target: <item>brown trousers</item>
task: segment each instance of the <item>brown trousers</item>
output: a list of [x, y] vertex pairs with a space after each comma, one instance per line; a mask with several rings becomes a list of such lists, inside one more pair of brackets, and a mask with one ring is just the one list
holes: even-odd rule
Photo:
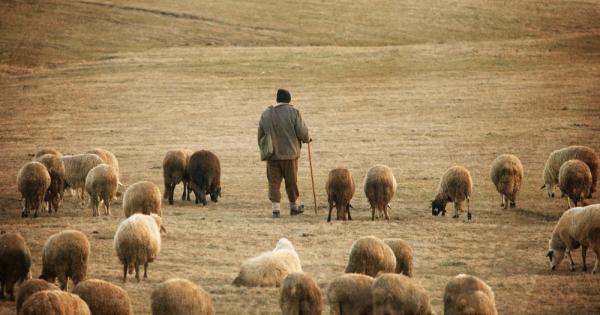
[[267, 160], [267, 175], [269, 186], [269, 199], [273, 202], [280, 202], [281, 198], [280, 188], [282, 179], [285, 179], [285, 186], [289, 202], [295, 202], [299, 196], [299, 192], [297, 184], [298, 164], [298, 159], [294, 159], [292, 160]]

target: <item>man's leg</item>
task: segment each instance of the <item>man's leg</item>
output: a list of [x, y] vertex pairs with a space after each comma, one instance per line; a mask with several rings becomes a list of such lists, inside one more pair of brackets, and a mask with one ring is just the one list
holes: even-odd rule
[[280, 213], [280, 201], [281, 197], [280, 190], [281, 181], [282, 181], [281, 161], [267, 161], [267, 173], [269, 192], [269, 198], [272, 203], [273, 218], [279, 217]]
[[281, 161], [285, 163], [282, 168], [283, 170], [283, 176], [285, 180], [285, 184], [286, 190], [290, 204], [290, 211], [292, 215], [299, 214], [303, 212], [302, 207], [297, 204], [297, 200], [299, 196], [299, 192], [297, 184], [298, 164], [298, 158], [293, 160]]

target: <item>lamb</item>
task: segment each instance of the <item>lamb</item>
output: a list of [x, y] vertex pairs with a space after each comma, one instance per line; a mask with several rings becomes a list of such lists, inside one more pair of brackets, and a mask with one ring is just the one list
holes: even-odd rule
[[562, 164], [559, 170], [559, 185], [562, 195], [567, 195], [568, 208], [571, 208], [571, 199], [573, 201], [575, 208], [580, 200], [584, 206], [584, 198], [589, 195], [589, 192], [591, 188], [592, 176], [589, 167], [583, 162], [579, 160], [570, 160]]
[[188, 280], [184, 279], [174, 278], [161, 283], [152, 293], [151, 300], [152, 315], [182, 315], [186, 314], [205, 315], [211, 315], [215, 314], [212, 298], [204, 289]]
[[62, 153], [55, 149], [51, 148], [45, 148], [40, 150], [35, 154], [33, 159], [36, 160], [37, 160], [42, 156], [47, 154], [51, 154], [56, 156], [60, 158], [61, 156], [62, 158]]
[[455, 213], [453, 218], [459, 218], [459, 211], [464, 212], [463, 203], [466, 199], [467, 211], [467, 219], [471, 220], [472, 216], [470, 210], [470, 196], [472, 192], [472, 181], [471, 176], [468, 170], [461, 166], [453, 166], [446, 171], [440, 181], [437, 194], [432, 203], [432, 214], [436, 216], [441, 213], [443, 217], [446, 211], [445, 209], [447, 202], [454, 202], [454, 207]]
[[188, 186], [189, 182], [189, 176], [187, 173], [187, 167], [192, 151], [184, 149], [180, 149], [178, 150], [171, 150], [167, 152], [163, 160], [162, 169], [163, 167], [163, 177], [165, 189], [164, 194], [164, 199], [167, 199], [172, 206], [173, 202], [173, 197], [175, 186], [181, 182], [183, 182], [183, 189], [182, 200], [190, 200], [189, 194], [191, 190]]
[[92, 216], [99, 216], [98, 208], [100, 200], [102, 200], [106, 209], [105, 214], [110, 215], [110, 202], [116, 195], [118, 184], [118, 176], [116, 170], [111, 166], [103, 163], [91, 169], [87, 175], [85, 184], [86, 190], [90, 196], [90, 202], [92, 209]]
[[487, 284], [477, 277], [463, 274], [459, 274], [448, 282], [445, 289], [444, 296], [444, 315], [466, 315], [470, 314], [489, 315], [497, 315], [493, 290]]
[[140, 265], [144, 265], [144, 278], [147, 279], [147, 272], [148, 264], [156, 259], [161, 249], [161, 240], [160, 231], [163, 230], [161, 218], [154, 214], [148, 215], [136, 213], [132, 215], [120, 223], [114, 238], [114, 246], [117, 255], [120, 261], [123, 265], [123, 282], [127, 282], [127, 272], [132, 273], [135, 268], [135, 278], [140, 281], [139, 273]]
[[23, 208], [21, 215], [23, 217], [27, 217], [30, 210], [34, 210], [34, 217], [37, 217], [39, 211], [43, 205], [44, 198], [47, 191], [51, 184], [51, 180], [50, 175], [44, 165], [38, 162], [33, 161], [25, 164], [19, 171], [17, 177], [17, 185], [18, 189], [21, 194]]
[[520, 189], [522, 184], [523, 175], [524, 175], [522, 163], [516, 156], [509, 154], [502, 154], [495, 159], [492, 163], [490, 174], [490, 177], [497, 190], [501, 195], [502, 199], [501, 207], [505, 209], [509, 207], [514, 208], [516, 207], [516, 196]]
[[564, 212], [554, 228], [551, 239], [549, 241], [549, 249], [547, 255], [550, 261], [550, 266], [553, 271], [560, 265], [566, 253], [570, 261], [570, 270], [575, 271], [575, 265], [571, 256], [571, 251], [581, 247], [582, 251], [583, 271], [587, 271], [586, 258], [588, 246], [596, 254], [596, 262], [592, 273], [595, 273], [598, 269], [600, 258], [600, 204], [588, 205], [590, 206], [572, 208]]
[[18, 233], [6, 233], [4, 234], [0, 234], [0, 298], [4, 297], [5, 290], [11, 301], [14, 300], [14, 284], [29, 279], [31, 264], [31, 255], [28, 247], [23, 237]]
[[287, 275], [294, 272], [302, 272], [302, 269], [299, 257], [292, 244], [287, 238], [281, 238], [278, 242], [275, 248], [270, 252], [264, 252], [257, 256], [248, 259], [242, 263], [239, 274], [234, 280], [233, 284], [239, 286], [279, 286]]
[[45, 200], [48, 206], [48, 212], [52, 213], [52, 207], [56, 213], [64, 195], [65, 175], [65, 170], [63, 161], [59, 156], [52, 154], [45, 154], [35, 159], [45, 166], [51, 178], [50, 186], [45, 195]]
[[105, 162], [97, 155], [87, 153], [89, 154], [68, 155], [62, 157], [65, 169], [65, 188], [69, 188], [75, 190], [81, 189], [80, 199], [84, 200], [84, 193], [86, 176], [91, 169]]
[[384, 239], [384, 241], [392, 250], [396, 259], [396, 265], [395, 272], [399, 274], [401, 273], [411, 278], [413, 274], [413, 251], [410, 245], [401, 239]]
[[428, 295], [422, 287], [415, 283], [412, 279], [401, 274], [383, 274], [375, 280], [372, 287], [373, 305], [373, 315], [396, 314], [403, 314], [426, 315], [435, 314], [430, 303]]
[[374, 221], [376, 217], [375, 210], [378, 210], [377, 218], [385, 216], [385, 220], [389, 220], [389, 215], [388, 211], [389, 203], [394, 196], [396, 191], [397, 185], [395, 178], [391, 169], [384, 165], [376, 165], [369, 169], [364, 181], [364, 190], [371, 207], [372, 213], [372, 220]]
[[86, 279], [87, 271], [87, 263], [90, 252], [90, 244], [86, 236], [82, 232], [74, 230], [65, 230], [61, 232], [53, 235], [45, 242], [42, 251], [42, 262], [43, 266], [40, 278], [54, 283], [57, 276], [62, 290], [67, 290], [68, 278], [72, 280], [75, 285]]
[[330, 307], [330, 315], [355, 315], [372, 314], [373, 304], [371, 289], [374, 279], [369, 276], [361, 274], [349, 273], [351, 274], [344, 274], [333, 280], [329, 286], [327, 295]]
[[55, 285], [51, 283], [41, 279], [31, 279], [24, 282], [19, 287], [16, 298], [16, 306], [17, 314], [20, 314], [20, 310], [24, 302], [32, 295], [38, 292], [46, 290], [53, 290], [60, 291], [60, 289]]
[[376, 276], [381, 272], [387, 273], [385, 272], [393, 273], [396, 269], [396, 258], [392, 249], [384, 242], [380, 239], [373, 236], [367, 236], [356, 240], [352, 246], [347, 266], [344, 273], [359, 273], [368, 275], [372, 277]]
[[322, 295], [319, 287], [312, 277], [304, 273], [299, 272], [295, 272], [288, 275], [284, 280], [282, 285], [279, 303], [282, 315], [320, 315], [322, 311]]
[[160, 190], [156, 184], [148, 181], [139, 181], [128, 187], [123, 198], [123, 211], [126, 217], [130, 217], [134, 213], [150, 214], [153, 213], [159, 216], [162, 216], [161, 205], [162, 203]]
[[24, 303], [21, 308], [19, 315], [91, 315], [90, 309], [84, 301], [79, 297], [77, 295], [66, 292], [53, 290], [44, 290], [31, 295]]
[[221, 186], [220, 179], [221, 169], [218, 157], [212, 152], [204, 150], [201, 150], [194, 153], [190, 156], [189, 162], [187, 170], [190, 178], [189, 188], [194, 192], [196, 198], [195, 202], [197, 205], [200, 201], [205, 207], [207, 203], [206, 198], [206, 194], [209, 194], [212, 201], [214, 202], [218, 202], [218, 198], [221, 197]]
[[90, 309], [92, 315], [133, 315], [133, 312], [130, 300], [127, 292], [123, 289], [115, 285], [105, 281], [97, 279], [89, 279], [79, 283], [73, 290], [72, 293], [77, 295], [86, 302]]
[[564, 162], [573, 159], [580, 160], [588, 165], [589, 168], [592, 175], [592, 182], [590, 192], [586, 197], [591, 198], [593, 193], [596, 191], [596, 185], [600, 170], [600, 157], [591, 148], [584, 146], [570, 146], [565, 148], [558, 150], [552, 152], [546, 162], [543, 173], [544, 184], [541, 189], [545, 188], [549, 197], [554, 197], [553, 187], [558, 184], [558, 177], [560, 168]]
[[346, 220], [346, 213], [348, 220], [352, 220], [350, 213], [351, 204], [350, 203], [355, 191], [355, 184], [352, 176], [349, 170], [344, 168], [337, 168], [330, 171], [328, 177], [326, 184], [326, 191], [328, 196], [329, 212], [327, 222], [331, 222], [331, 213], [334, 205], [337, 211], [337, 220]]

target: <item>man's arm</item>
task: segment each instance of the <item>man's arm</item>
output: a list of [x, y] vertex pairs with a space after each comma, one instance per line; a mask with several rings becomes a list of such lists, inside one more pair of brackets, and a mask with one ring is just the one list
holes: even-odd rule
[[298, 115], [296, 119], [295, 130], [298, 139], [307, 144], [310, 140], [309, 131], [303, 120], [301, 115], [299, 111], [298, 110]]
[[257, 135], [258, 135], [257, 140], [257, 142], [260, 146], [260, 140], [265, 134], [264, 130], [261, 125], [262, 118], [260, 122], [259, 120], [258, 130]]

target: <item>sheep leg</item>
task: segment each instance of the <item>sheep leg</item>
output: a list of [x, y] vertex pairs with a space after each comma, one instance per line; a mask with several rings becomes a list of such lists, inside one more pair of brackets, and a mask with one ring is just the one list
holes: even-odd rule
[[599, 264], [600, 260], [600, 250], [598, 248], [594, 247], [593, 250], [596, 256], [596, 261], [594, 267], [592, 271], [592, 274], [595, 274], [598, 269]]
[[68, 279], [66, 275], [62, 274], [58, 276], [58, 282], [59, 280], [61, 290], [66, 291], [67, 291], [68, 287]]
[[454, 213], [453, 218], [458, 218], [459, 216], [460, 203], [456, 201], [454, 203]]
[[147, 272], [148, 264], [150, 263], [146, 262], [144, 265], [144, 276], [143, 274], [144, 279], [147, 279]]
[[388, 209], [389, 205], [387, 205], [383, 207], [383, 212], [386, 220], [389, 221], [390, 219]]
[[6, 285], [6, 282], [1, 280], [0, 281], [0, 300], [4, 298], [4, 293]]
[[333, 205], [331, 202], [329, 205], [329, 210], [327, 222], [331, 222], [331, 215], [332, 213]]
[[571, 204], [571, 200], [570, 197], [567, 197], [568, 208], [566, 209], [568, 209], [572, 208]]
[[108, 195], [104, 197], [104, 202], [106, 211], [106, 215], [110, 216], [111, 215], [110, 208], [110, 199], [111, 201], [110, 195], [109, 197]]
[[139, 274], [140, 268], [140, 264], [136, 264], [135, 269], [135, 277], [138, 282], [140, 282], [140, 278]]
[[348, 220], [352, 220], [350, 212], [350, 208], [352, 208], [352, 207], [349, 203], [346, 208], [347, 214], [348, 216]]
[[128, 264], [127, 262], [124, 263], [123, 272], [123, 276], [122, 280], [124, 283], [127, 282], [127, 278]]
[[26, 217], [28, 216], [27, 209], [27, 200], [24, 198], [22, 198], [22, 210], [21, 217]]
[[376, 220], [375, 219], [375, 207], [373, 206], [371, 206], [372, 212], [372, 221]]
[[585, 273], [587, 271], [587, 267], [586, 262], [587, 251], [588, 247], [584, 245], [582, 245], [582, 262], [583, 266], [582, 269]]
[[506, 201], [506, 197], [503, 193], [501, 197], [502, 197], [501, 208], [502, 206], [505, 210], [507, 207]]
[[571, 253], [568, 249], [567, 251], [567, 255], [569, 259], [570, 263], [570, 269], [571, 271], [575, 271], [575, 264], [571, 255]]

